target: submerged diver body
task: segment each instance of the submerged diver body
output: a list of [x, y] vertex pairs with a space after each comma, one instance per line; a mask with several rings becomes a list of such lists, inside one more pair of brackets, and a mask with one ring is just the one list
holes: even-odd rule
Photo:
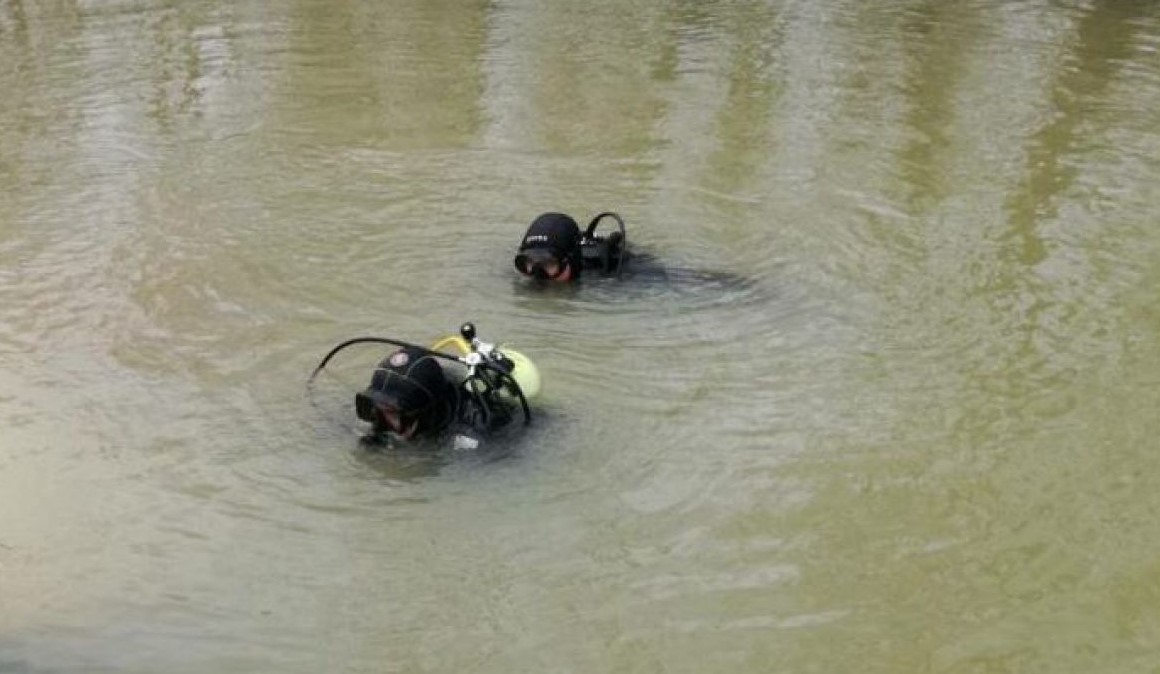
[[[535, 395], [539, 388], [539, 375], [531, 361], [516, 351], [499, 348], [476, 338], [474, 325], [467, 323], [461, 329], [461, 336], [444, 339], [431, 349], [387, 338], [366, 337], [347, 340], [333, 349], [315, 370], [315, 376], [337, 352], [353, 344], [369, 342], [390, 344], [399, 347], [378, 363], [366, 388], [355, 395], [356, 417], [369, 425], [362, 441], [369, 446], [385, 446], [392, 440], [405, 442], [438, 436], [453, 430], [456, 448], [476, 448], [483, 438], [510, 425], [521, 413], [525, 424], [532, 420], [526, 397]], [[456, 356], [437, 350], [447, 344], [455, 345], [464, 355]]]

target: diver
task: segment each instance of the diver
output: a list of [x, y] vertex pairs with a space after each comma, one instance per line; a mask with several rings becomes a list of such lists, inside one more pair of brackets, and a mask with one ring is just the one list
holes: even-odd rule
[[[649, 252], [629, 251], [625, 223], [619, 214], [607, 210], [595, 216], [583, 231], [568, 214], [550, 212], [539, 215], [526, 230], [514, 258], [514, 267], [525, 278], [532, 279], [537, 286], [574, 283], [587, 273], [606, 278], [632, 277], [641, 288], [699, 289], [728, 292], [746, 290], [752, 285], [751, 281], [731, 273], [666, 265]], [[616, 227], [605, 235], [597, 232], [604, 221], [612, 221]]]
[[[345, 341], [330, 351], [311, 375], [311, 381], [339, 351], [354, 344], [370, 342], [399, 346], [377, 364], [367, 388], [355, 394], [355, 416], [368, 425], [362, 442], [373, 447], [387, 445], [392, 440], [405, 442], [441, 436], [445, 431], [455, 431], [455, 448], [476, 448], [481, 438], [508, 426], [521, 414], [525, 425], [532, 420], [527, 398], [537, 394], [540, 387], [539, 372], [529, 358], [516, 351], [477, 339], [473, 324], [465, 323], [457, 336], [444, 338], [429, 349], [402, 341], [378, 337], [361, 337]], [[440, 350], [449, 345], [463, 355], [453, 355]]]
[[[594, 217], [583, 232], [572, 217], [562, 213], [551, 212], [540, 215], [531, 223], [521, 242], [514, 260], [514, 266], [522, 275], [542, 281], [569, 282], [578, 280], [584, 271], [595, 272], [605, 276], [620, 276], [629, 258], [624, 221], [615, 212], [603, 212]], [[614, 220], [619, 228], [605, 235], [597, 234], [598, 225], [606, 218]]]

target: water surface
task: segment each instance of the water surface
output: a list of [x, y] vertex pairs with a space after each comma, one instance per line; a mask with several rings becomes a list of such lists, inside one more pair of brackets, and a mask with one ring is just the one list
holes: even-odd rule
[[[1160, 416], [1160, 8], [1124, 1], [657, 2], [479, 1], [106, 2], [0, 0], [0, 589], [0, 672], [1155, 672], [1160, 665]], [[378, 352], [358, 351], [312, 397], [304, 379], [333, 343], [364, 333], [430, 342], [468, 321], [535, 358], [547, 380], [537, 421], [526, 435], [485, 455], [364, 454], [342, 408]], [[588, 283], [574, 291], [535, 293], [513, 281], [510, 258], [526, 224], [544, 210], [622, 213], [633, 242], [675, 267], [736, 275], [738, 283]]]

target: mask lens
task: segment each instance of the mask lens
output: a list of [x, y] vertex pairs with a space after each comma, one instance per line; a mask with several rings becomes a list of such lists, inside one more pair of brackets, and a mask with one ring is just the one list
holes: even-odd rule
[[568, 264], [549, 251], [539, 250], [534, 250], [519, 254], [515, 260], [516, 269], [524, 275], [542, 279], [553, 279], [561, 275]]
[[395, 404], [375, 400], [370, 396], [364, 393], [358, 393], [356, 397], [356, 415], [360, 420], [370, 423], [376, 423], [396, 433], [403, 434], [411, 427], [417, 416], [415, 412], [401, 412]]
[[416, 415], [412, 413], [406, 413], [402, 412], [393, 406], [385, 405], [381, 405], [377, 408], [379, 415], [379, 419], [383, 426], [396, 434], [403, 436], [408, 435], [413, 428]]

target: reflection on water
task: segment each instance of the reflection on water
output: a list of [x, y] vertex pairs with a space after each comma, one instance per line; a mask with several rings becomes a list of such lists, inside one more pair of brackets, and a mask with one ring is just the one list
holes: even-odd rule
[[[690, 671], [1151, 671], [1160, 637], [1156, 421], [1160, 195], [1160, 10], [1152, 3], [739, 2], [483, 2], [101, 3], [0, 1], [0, 557], [0, 671]], [[349, 406], [377, 352], [349, 360], [308, 391], [304, 380], [331, 344], [362, 333], [431, 342], [465, 322], [533, 357], [546, 378], [533, 426], [481, 453], [362, 450]], [[540, 291], [514, 278], [510, 258], [529, 220], [543, 211], [622, 213], [634, 246], [655, 256], [663, 271]]]

